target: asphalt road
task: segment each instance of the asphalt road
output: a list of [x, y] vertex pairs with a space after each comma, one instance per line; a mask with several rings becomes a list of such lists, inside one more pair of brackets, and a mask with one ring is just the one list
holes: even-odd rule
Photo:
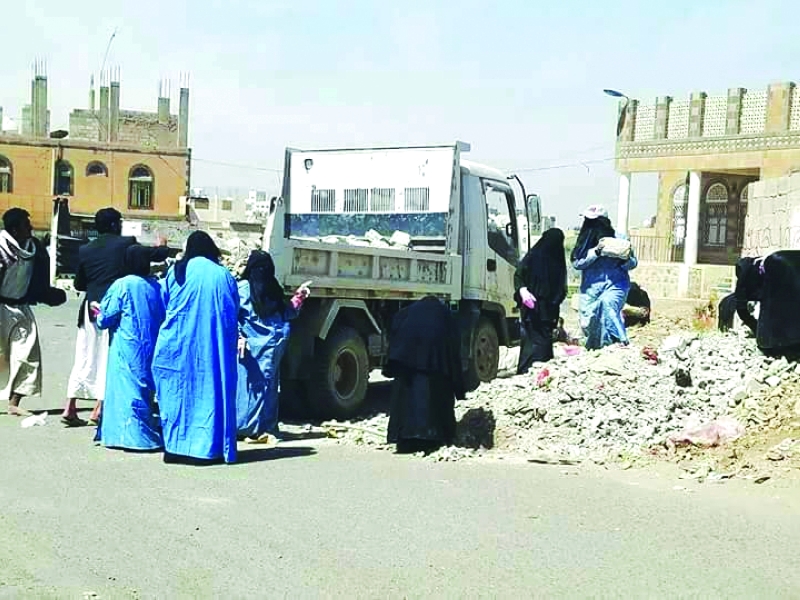
[[[800, 597], [800, 506], [798, 489], [787, 484], [707, 485], [688, 490], [673, 490], [676, 480], [653, 473], [583, 470], [507, 462], [436, 463], [379, 451], [340, 446], [326, 440], [298, 440], [272, 450], [241, 448], [242, 464], [199, 468], [164, 464], [158, 455], [135, 455], [93, 446], [91, 429], [62, 429], [55, 414], [46, 426], [21, 430], [18, 419], [1, 415], [0, 432], [0, 597], [36, 598], [152, 598], [347, 598], [692, 597]], [[56, 409], [61, 405], [72, 357], [76, 303], [63, 308], [38, 311], [45, 350], [45, 398], [27, 401], [28, 408]]]

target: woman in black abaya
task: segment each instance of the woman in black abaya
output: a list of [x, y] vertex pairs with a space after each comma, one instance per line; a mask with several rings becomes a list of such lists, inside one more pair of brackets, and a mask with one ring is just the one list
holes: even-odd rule
[[388, 360], [383, 370], [384, 375], [393, 379], [387, 441], [396, 444], [398, 453], [423, 451], [429, 452], [454, 441], [456, 425], [454, 409], [455, 399], [464, 399], [466, 391], [462, 374], [459, 327], [448, 306], [435, 297], [426, 297], [401, 310], [393, 318], [389, 342]]
[[521, 337], [521, 344], [518, 368], [518, 374], [526, 374], [534, 362], [545, 362], [553, 358], [553, 332], [558, 323], [560, 307], [567, 295], [567, 274], [563, 230], [554, 228], [546, 231], [520, 262], [515, 273], [515, 299], [520, 307]]

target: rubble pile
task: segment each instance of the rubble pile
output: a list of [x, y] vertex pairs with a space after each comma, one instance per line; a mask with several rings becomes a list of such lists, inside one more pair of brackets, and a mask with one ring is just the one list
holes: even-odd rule
[[688, 333], [668, 337], [659, 348], [616, 347], [558, 359], [531, 371], [530, 375], [496, 381], [477, 390], [468, 401], [473, 406], [480, 404], [493, 411], [497, 421], [496, 442], [498, 446], [526, 453], [545, 452], [572, 458], [603, 460], [640, 454], [649, 447], [680, 442], [703, 444], [706, 440], [688, 435], [696, 431], [714, 433], [707, 446], [735, 438], [738, 429], [719, 417], [735, 416], [742, 425], [763, 416], [761, 399], [767, 390], [778, 390], [785, 382], [798, 380], [798, 368], [784, 359], [775, 360], [762, 355], [751, 338], [713, 333], [700, 336]]
[[[669, 336], [659, 348], [631, 346], [606, 348], [600, 351], [573, 353], [559, 352], [555, 360], [533, 367], [528, 375], [507, 377], [483, 385], [457, 405], [459, 453], [446, 449], [431, 456], [437, 460], [454, 460], [475, 454], [477, 449], [496, 449], [502, 452], [521, 453], [529, 457], [550, 456], [555, 462], [592, 460], [598, 462], [633, 458], [648, 453], [650, 448], [689, 444], [711, 447], [737, 438], [746, 428], [776, 420], [776, 406], [786, 404], [781, 399], [783, 386], [800, 382], [800, 367], [783, 359], [766, 358], [757, 348], [754, 339], [737, 334], [714, 333], [700, 334], [691, 333]], [[372, 433], [343, 432], [340, 439], [378, 445], [386, 443], [378, 432], [386, 432], [386, 415], [372, 416], [367, 425]]]

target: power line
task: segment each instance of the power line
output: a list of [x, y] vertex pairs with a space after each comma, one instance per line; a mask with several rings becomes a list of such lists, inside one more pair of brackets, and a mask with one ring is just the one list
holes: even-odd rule
[[270, 172], [279, 173], [283, 173], [283, 169], [270, 168], [257, 166], [246, 165], [223, 162], [199, 158], [192, 157], [192, 161], [209, 164], [234, 168], [249, 170]]
[[583, 166], [585, 167], [590, 164], [594, 164], [603, 163], [615, 160], [617, 157], [608, 157], [608, 158], [588, 160], [544, 167], [535, 167], [515, 169], [508, 171], [514, 173], [543, 171], [575, 167]]
[[[542, 167], [530, 167], [507, 170], [514, 173], [543, 171], [560, 169], [583, 166], [608, 162], [616, 159], [616, 157], [606, 157], [608, 158], [586, 160]], [[192, 160], [201, 163], [209, 164], [239, 169], [278, 173], [283, 173], [283, 169], [265, 167], [232, 163], [192, 157]], [[588, 150], [581, 152], [583, 153], [588, 152]]]

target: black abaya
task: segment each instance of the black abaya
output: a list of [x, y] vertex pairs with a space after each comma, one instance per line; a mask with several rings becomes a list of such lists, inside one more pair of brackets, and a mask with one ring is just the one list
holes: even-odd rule
[[543, 319], [540, 311], [521, 307], [520, 329], [521, 343], [517, 374], [523, 374], [528, 372], [533, 363], [540, 362], [546, 362], [552, 359], [554, 355], [553, 348], [553, 332], [557, 325], [557, 321]]
[[455, 400], [465, 398], [465, 389], [460, 356], [460, 337], [457, 323], [447, 306], [437, 299], [429, 296], [399, 311], [393, 320], [389, 344], [388, 361], [383, 371], [385, 376], [393, 378], [387, 442], [396, 444], [399, 452], [420, 450], [429, 451], [439, 446], [452, 443], [455, 436]]
[[[563, 231], [555, 228], [546, 231], [520, 262], [515, 274], [515, 298], [520, 309], [521, 345], [517, 373], [525, 374], [534, 362], [545, 362], [553, 358], [553, 333], [558, 323], [560, 307], [567, 295], [567, 274]], [[524, 286], [535, 296], [535, 305], [532, 310], [522, 304], [519, 291]]]
[[757, 344], [765, 354], [774, 355], [788, 354], [793, 356], [800, 351], [800, 318], [798, 318], [798, 307], [800, 303], [800, 250], [786, 250], [775, 252], [766, 257], [763, 264], [764, 268], [763, 283], [757, 328]]

